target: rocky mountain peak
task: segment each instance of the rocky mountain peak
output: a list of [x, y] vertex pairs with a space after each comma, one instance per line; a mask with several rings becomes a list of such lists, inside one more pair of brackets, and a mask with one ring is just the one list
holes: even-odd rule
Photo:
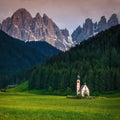
[[[85, 20], [85, 24], [83, 26], [83, 33], [87, 35], [85, 36], [91, 36], [93, 33], [93, 24], [92, 19], [89, 18]], [[85, 39], [84, 36], [83, 38]]]
[[79, 43], [84, 40], [87, 39], [92, 36], [111, 27], [111, 26], [115, 26], [115, 25], [119, 24], [119, 22], [116, 14], [111, 14], [113, 15], [109, 18], [108, 22], [105, 17], [106, 16], [102, 16], [99, 22], [95, 22], [94, 24], [90, 18], [86, 19], [84, 24], [83, 27], [83, 28], [78, 27], [72, 34], [72, 38], [74, 42], [75, 43]]
[[72, 36], [72, 39], [76, 45], [78, 43], [80, 42], [76, 40], [79, 40], [77, 39], [78, 35], [80, 35], [82, 31], [82, 27], [80, 26], [78, 26], [74, 32], [73, 32], [71, 36]]
[[86, 28], [84, 29], [91, 27], [89, 26], [93, 25], [92, 19], [88, 18], [85, 20], [84, 26], [83, 24], [83, 28]]
[[76, 29], [77, 30], [81, 30], [83, 28], [79, 25]]
[[[9, 30], [7, 32], [8, 34], [16, 38], [18, 38], [22, 40], [28, 41], [30, 39], [34, 39], [32, 36], [31, 32], [30, 34], [30, 24], [32, 20], [32, 16], [31, 15], [26, 9], [22, 8], [19, 9], [14, 13], [10, 19], [11, 23], [10, 22]], [[4, 24], [3, 25], [4, 27]]]
[[37, 13], [36, 16], [36, 18], [41, 19], [41, 17], [40, 13]]
[[103, 30], [107, 29], [107, 22], [105, 16], [102, 16], [99, 22], [98, 21], [97, 32], [99, 32]]
[[2, 24], [0, 28], [1, 29], [5, 32], [11, 36], [15, 38], [17, 38], [24, 41], [45, 41], [58, 49], [62, 50], [63, 51], [67, 50], [71, 47], [72, 43], [72, 41], [70, 44], [70, 41], [68, 42], [67, 30], [63, 31], [67, 33], [63, 34], [62, 32], [59, 28], [53, 21], [51, 18], [50, 18], [45, 14], [44, 13], [42, 18], [38, 12], [34, 18], [31, 15], [26, 9], [22, 8], [20, 8], [11, 16], [13, 17], [8, 17], [7, 19], [3, 20]]
[[106, 18], [104, 17], [106, 16], [102, 16], [98, 24], [106, 24], [107, 22]]
[[51, 19], [45, 14], [43, 14], [43, 21], [46, 26], [48, 25], [48, 21]]
[[16, 10], [14, 14], [17, 12], [29, 12], [24, 8], [18, 8], [20, 9]]
[[106, 21], [106, 17], [104, 16], [102, 16], [100, 20], [101, 21]]
[[87, 30], [87, 27], [89, 29], [92, 25], [93, 27], [93, 24], [92, 19], [88, 18], [87, 20], [86, 18], [84, 25], [83, 24], [83, 29]]
[[114, 26], [118, 24], [119, 24], [118, 18], [116, 14], [111, 14], [113, 15], [109, 18], [108, 23], [108, 28], [112, 26]]
[[2, 30], [8, 32], [9, 29], [11, 25], [11, 18], [9, 17], [7, 18], [6, 19], [2, 21], [1, 28]]
[[42, 23], [42, 18], [40, 14], [41, 13], [37, 13], [35, 17], [36, 18], [33, 18], [32, 22], [34, 22], [34, 23], [39, 25], [39, 27]]
[[88, 18], [85, 20], [85, 24], [91, 24], [92, 23], [92, 19]]
[[14, 22], [19, 25], [19, 23], [25, 23], [23, 24], [24, 26], [27, 22], [31, 22], [32, 18], [31, 14], [25, 9], [23, 8], [19, 9], [12, 15], [13, 22]]
[[42, 21], [42, 17], [41, 17], [40, 13], [37, 13], [35, 17], [36, 21], [39, 20], [37, 21]]
[[45, 18], [49, 19], [48, 15], [45, 13], [43, 14], [43, 18]]

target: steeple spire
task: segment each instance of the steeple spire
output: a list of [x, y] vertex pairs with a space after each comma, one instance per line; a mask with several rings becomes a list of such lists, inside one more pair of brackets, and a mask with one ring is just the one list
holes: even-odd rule
[[76, 88], [76, 93], [77, 95], [80, 94], [80, 75], [78, 73], [77, 77], [77, 81]]

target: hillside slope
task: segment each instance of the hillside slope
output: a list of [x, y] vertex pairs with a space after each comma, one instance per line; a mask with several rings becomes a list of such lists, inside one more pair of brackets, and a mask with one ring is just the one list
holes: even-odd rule
[[44, 41], [40, 41], [34, 42], [36, 41], [32, 41], [30, 42], [26, 42], [26, 45], [32, 48], [33, 49], [37, 50], [38, 51], [44, 55], [44, 56], [48, 58], [59, 53], [60, 51], [46, 42]]
[[43, 89], [53, 91], [52, 93], [57, 94], [61, 93], [63, 94], [68, 91], [72, 91], [75, 92], [76, 86], [76, 77], [78, 73], [80, 74], [81, 78], [81, 84], [85, 84], [83, 83], [86, 82], [89, 88], [91, 93], [98, 92], [102, 92], [120, 89], [120, 37], [120, 25], [113, 27], [108, 30], [105, 31], [100, 33], [94, 37], [82, 42], [81, 43], [80, 45], [73, 48], [69, 51], [64, 53], [60, 53], [59, 55], [53, 57], [49, 60], [48, 60], [46, 64], [36, 67], [27, 73], [24, 77], [27, 80], [29, 80], [29, 89]]
[[18, 40], [15, 39], [11, 37], [4, 33], [5, 32], [0, 31], [0, 75], [10, 75], [21, 72], [22, 71], [29, 69], [34, 66], [38, 64], [42, 63], [47, 59], [53, 55], [58, 53], [60, 51], [50, 45], [44, 42], [30, 42], [26, 43], [22, 41]]

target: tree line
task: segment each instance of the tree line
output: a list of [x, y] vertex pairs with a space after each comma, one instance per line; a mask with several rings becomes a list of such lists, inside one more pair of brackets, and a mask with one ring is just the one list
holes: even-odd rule
[[[29, 89], [38, 89], [46, 91], [47, 93], [54, 94], [67, 94], [71, 93], [75, 94], [76, 90], [76, 84], [77, 76], [79, 73], [81, 77], [80, 79], [82, 85], [86, 82], [89, 88], [91, 93], [100, 93], [109, 91], [118, 90], [120, 89], [120, 25], [115, 26], [109, 29], [110, 30], [103, 31], [95, 36], [92, 37], [82, 42], [78, 45], [66, 52], [62, 52], [55, 56], [54, 56], [45, 63], [41, 65], [39, 65], [28, 71], [22, 76], [22, 79], [27, 80], [29, 85]], [[21, 80], [17, 75], [16, 79]]]

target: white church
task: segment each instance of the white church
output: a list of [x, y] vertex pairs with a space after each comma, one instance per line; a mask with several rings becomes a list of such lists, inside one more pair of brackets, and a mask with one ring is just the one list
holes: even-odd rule
[[76, 92], [77, 96], [79, 94], [81, 94], [83, 98], [85, 95], [90, 96], [90, 91], [87, 85], [86, 86], [86, 82], [85, 84], [81, 86], [80, 83], [80, 76], [78, 74], [77, 79]]

